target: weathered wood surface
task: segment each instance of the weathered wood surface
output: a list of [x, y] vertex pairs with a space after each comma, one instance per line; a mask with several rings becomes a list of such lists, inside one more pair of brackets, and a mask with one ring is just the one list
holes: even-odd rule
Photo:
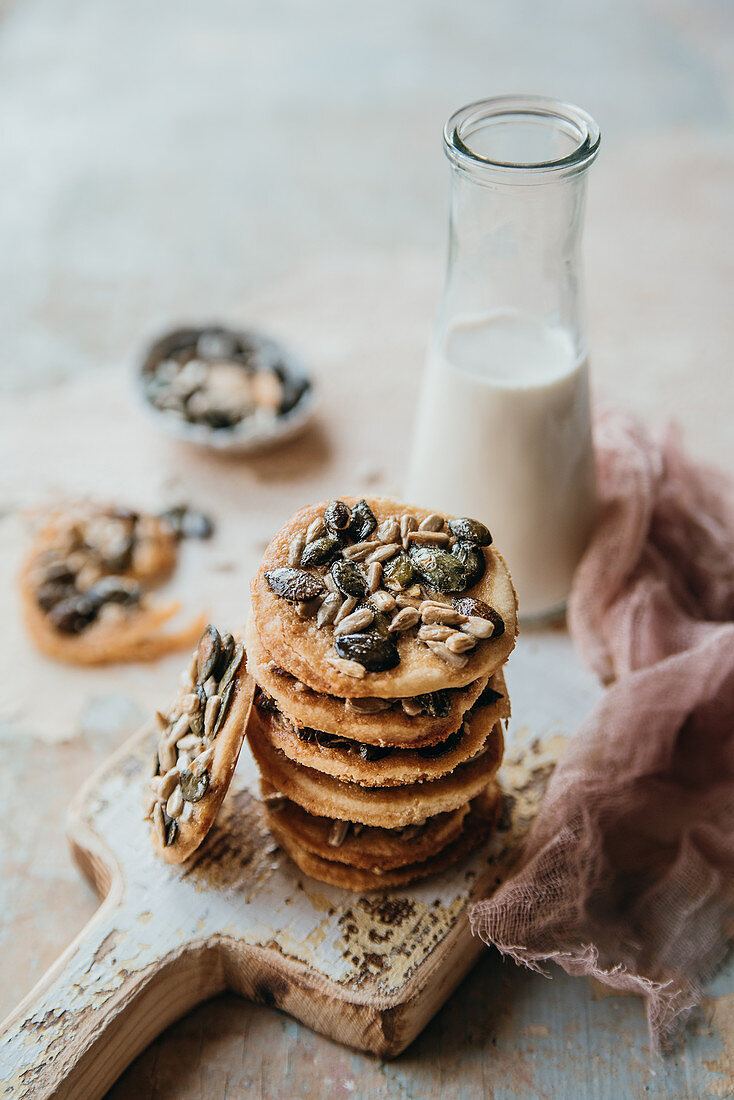
[[467, 905], [491, 891], [517, 857], [562, 742], [599, 690], [580, 666], [564, 634], [548, 630], [519, 652], [511, 676], [517, 729], [501, 778], [508, 797], [500, 825], [489, 847], [455, 869], [404, 890], [361, 895], [320, 884], [302, 875], [276, 846], [262, 821], [254, 762], [246, 753], [217, 825], [196, 858], [178, 868], [155, 858], [141, 814], [141, 799], [157, 735], [145, 727], [88, 781], [71, 809], [69, 835], [76, 859], [105, 901], [89, 925], [0, 1030], [0, 1080], [7, 1082], [2, 1094], [19, 1098], [57, 1096], [77, 1100], [96, 1100], [160, 1031], [201, 1002], [227, 989], [282, 1010], [342, 1044], [390, 1058], [406, 1048], [453, 991], [482, 950], [468, 928]]
[[[606, 6], [412, 1], [355, 5], [145, 0], [8, 0], [0, 5], [0, 528], [0, 806], [0, 1018], [13, 1009], [92, 916], [99, 902], [71, 862], [64, 834], [64, 812], [83, 780], [165, 699], [177, 663], [87, 673], [48, 664], [30, 649], [19, 625], [12, 583], [25, 537], [21, 510], [58, 491], [121, 495], [153, 506], [179, 496], [210, 507], [221, 527], [213, 546], [187, 548], [177, 592], [224, 622], [245, 602], [248, 575], [273, 529], [302, 502], [345, 490], [399, 491], [417, 385], [444, 260], [447, 175], [438, 132], [450, 109], [481, 94], [524, 88], [565, 96], [590, 108], [603, 124], [603, 148], [591, 179], [585, 252], [594, 384], [598, 395], [632, 408], [656, 425], [677, 416], [695, 453], [731, 469], [734, 464], [731, 424], [732, 250], [726, 228], [734, 217], [734, 71], [730, 62], [734, 9], [728, 4], [643, 0]], [[668, 1098], [734, 1095], [734, 966], [724, 970], [676, 1051], [663, 1063], [649, 1062], [642, 1005], [555, 972], [551, 981], [506, 964], [488, 951], [442, 1011], [402, 1056], [387, 1065], [324, 1040], [282, 1013], [228, 994], [199, 1007], [151, 1044], [111, 1090], [111, 1100], [218, 1100], [225, 1097], [367, 1096], [385, 1100], [539, 1096]], [[324, 416], [299, 445], [244, 464], [210, 461], [154, 437], [132, 412], [122, 371], [146, 331], [197, 316], [255, 322], [294, 343], [324, 379]]]

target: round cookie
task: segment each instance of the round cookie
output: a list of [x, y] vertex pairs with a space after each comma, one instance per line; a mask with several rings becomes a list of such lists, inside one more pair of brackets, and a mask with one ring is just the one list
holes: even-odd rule
[[486, 704], [478, 702], [464, 717], [462, 726], [444, 742], [444, 752], [441, 743], [426, 749], [399, 748], [387, 751], [387, 755], [375, 760], [363, 759], [356, 743], [346, 742], [342, 745], [319, 744], [318, 733], [312, 742], [301, 739], [296, 729], [283, 715], [255, 705], [263, 733], [272, 745], [284, 753], [290, 760], [343, 781], [370, 787], [393, 787], [433, 780], [451, 771], [477, 754], [491, 735], [495, 724], [507, 716], [510, 710], [505, 693]]
[[498, 817], [501, 801], [499, 794], [488, 790], [486, 794], [478, 796], [473, 803], [460, 837], [427, 860], [389, 870], [382, 870], [378, 867], [368, 870], [325, 859], [308, 851], [290, 834], [278, 828], [277, 821], [271, 824], [274, 836], [300, 870], [312, 877], [332, 885], [356, 891], [377, 891], [401, 886], [444, 870], [465, 858], [488, 837]]
[[[346, 697], [386, 697], [411, 696], [439, 689], [462, 687], [483, 676], [488, 676], [504, 663], [514, 646], [517, 629], [516, 596], [504, 561], [492, 546], [478, 550], [485, 557], [486, 571], [480, 581], [458, 594], [461, 598], [470, 597], [484, 601], [498, 613], [505, 625], [501, 634], [480, 640], [466, 655], [466, 662], [455, 668], [416, 638], [416, 627], [395, 635], [399, 661], [394, 667], [381, 671], [369, 671], [361, 677], [347, 674], [334, 647], [334, 627], [328, 624], [319, 626], [317, 617], [299, 617], [298, 604], [274, 594], [265, 575], [289, 565], [294, 541], [305, 534], [310, 524], [321, 521], [329, 501], [301, 508], [278, 533], [269, 545], [251, 587], [254, 626], [263, 646], [275, 662], [317, 692]], [[419, 524], [432, 514], [426, 509], [410, 508], [386, 499], [371, 499], [367, 502], [379, 526], [391, 519], [399, 520], [408, 513]], [[344, 497], [341, 501], [350, 508], [358, 503], [356, 499]], [[324, 568], [313, 568], [310, 573], [321, 576]]]
[[312, 814], [387, 828], [396, 828], [421, 822], [425, 819], [457, 808], [477, 795], [495, 775], [501, 761], [504, 747], [501, 725], [497, 723], [487, 741], [487, 749], [472, 760], [459, 766], [451, 773], [431, 782], [410, 784], [399, 787], [374, 788], [342, 781], [291, 761], [271, 743], [260, 713], [253, 706], [248, 723], [247, 737], [262, 776], [277, 790]]
[[[407, 744], [413, 747], [435, 744], [459, 728], [464, 714], [472, 707], [488, 683], [485, 676], [461, 688], [447, 690], [446, 694], [450, 710], [442, 717], [433, 717], [425, 712], [412, 716], [406, 713], [399, 700], [385, 700], [390, 708], [372, 713], [359, 713], [351, 706], [351, 700], [315, 692], [301, 683], [277, 665], [263, 648], [256, 634], [251, 620], [247, 632], [248, 665], [257, 683], [274, 698], [280, 711], [296, 726], [308, 726], [330, 733], [381, 746], [399, 746]], [[493, 686], [505, 693], [504, 687], [497, 687], [493, 680]], [[502, 676], [499, 671], [494, 678]]]
[[328, 860], [368, 869], [377, 865], [384, 869], [390, 869], [426, 860], [459, 837], [462, 831], [464, 819], [470, 808], [469, 802], [455, 810], [428, 819], [423, 826], [409, 826], [405, 829], [388, 830], [376, 827], [359, 826], [356, 835], [352, 824], [341, 844], [334, 846], [330, 841], [334, 828], [344, 824], [333, 819], [311, 815], [291, 801], [283, 799], [283, 806], [274, 808], [266, 803], [266, 816], [271, 827], [273, 818], [277, 818], [276, 827], [290, 836], [295, 844], [312, 854]]

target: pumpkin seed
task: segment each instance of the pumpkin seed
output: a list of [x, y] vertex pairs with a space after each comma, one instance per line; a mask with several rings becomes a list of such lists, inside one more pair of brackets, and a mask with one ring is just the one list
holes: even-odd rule
[[86, 595], [76, 594], [64, 599], [52, 607], [48, 615], [49, 622], [57, 631], [67, 634], [79, 634], [92, 622], [96, 614], [96, 608], [94, 604]]
[[167, 847], [171, 845], [175, 842], [178, 832], [178, 825], [176, 821], [169, 817], [165, 810], [162, 810], [164, 825], [165, 823], [165, 846]]
[[215, 674], [220, 680], [232, 660], [235, 648], [235, 640], [231, 633], [224, 631], [221, 635], [221, 650]]
[[296, 612], [299, 618], [303, 620], [307, 620], [313, 618], [317, 613], [321, 604], [321, 598], [317, 597], [316, 599], [303, 602], [299, 602], [296, 606]]
[[393, 590], [399, 590], [407, 588], [414, 580], [414, 570], [409, 556], [405, 551], [401, 551], [383, 566], [383, 583]]
[[340, 500], [333, 500], [327, 506], [324, 513], [324, 521], [327, 531], [334, 537], [339, 539], [342, 533], [349, 527], [351, 520], [351, 516], [349, 508]]
[[487, 527], [479, 521], [466, 517], [462, 517], [448, 521], [449, 531], [459, 540], [483, 547], [491, 545], [492, 537]]
[[330, 574], [340, 592], [347, 596], [351, 596], [362, 600], [368, 593], [368, 583], [362, 570], [353, 561], [349, 561], [342, 558], [335, 561], [331, 568]]
[[454, 598], [453, 603], [457, 610], [470, 617], [479, 617], [489, 620], [494, 627], [493, 637], [499, 638], [506, 630], [504, 621], [497, 611], [482, 600], [470, 597]]
[[370, 672], [386, 671], [395, 667], [400, 660], [397, 648], [394, 644], [377, 633], [353, 633], [340, 636], [335, 639], [335, 649], [340, 658], [357, 662]]
[[385, 614], [377, 608], [374, 613], [373, 625], [372, 629], [381, 635], [384, 639], [390, 639], [390, 622]]
[[67, 581], [49, 581], [40, 585], [36, 592], [36, 598], [39, 605], [44, 611], [48, 612], [58, 604], [64, 600], [75, 595], [75, 589], [74, 584]]
[[304, 570], [290, 567], [283, 567], [265, 572], [265, 579], [271, 590], [278, 596], [294, 603], [308, 601], [323, 593], [324, 585], [320, 579]]
[[188, 769], [181, 774], [180, 789], [183, 800], [191, 803], [195, 803], [201, 800], [208, 789], [209, 783], [209, 775], [207, 771], [203, 771], [200, 775], [195, 775]]
[[355, 543], [364, 541], [377, 527], [377, 521], [372, 511], [366, 501], [362, 498], [351, 510], [351, 521], [349, 527], [349, 535]]
[[221, 648], [221, 640], [218, 630], [210, 623], [205, 629], [199, 642], [197, 653], [197, 683], [202, 684], [212, 675], [217, 664]]
[[457, 747], [460, 742], [463, 735], [463, 725], [460, 729], [451, 734], [445, 739], [437, 744], [418, 749], [418, 755], [425, 759], [434, 759], [443, 755]]
[[384, 758], [390, 754], [391, 750], [389, 747], [384, 747], [371, 744], [359, 743], [358, 753], [361, 758], [368, 762], [376, 761]]
[[451, 708], [451, 700], [447, 691], [443, 690], [438, 690], [433, 692], [422, 694], [415, 697], [416, 702], [419, 703], [422, 709], [429, 717], [436, 718], [444, 718], [449, 715]]
[[431, 547], [411, 546], [410, 553], [410, 561], [417, 574], [429, 587], [439, 592], [452, 593], [463, 591], [466, 587], [466, 570], [462, 562], [452, 554], [440, 548]]
[[466, 587], [471, 587], [480, 581], [486, 571], [486, 561], [483, 550], [478, 546], [472, 543], [458, 540], [452, 549], [452, 553], [464, 566], [467, 574]]
[[309, 543], [304, 549], [301, 558], [301, 567], [313, 567], [327, 564], [333, 558], [340, 548], [340, 542], [330, 535], [325, 535]]

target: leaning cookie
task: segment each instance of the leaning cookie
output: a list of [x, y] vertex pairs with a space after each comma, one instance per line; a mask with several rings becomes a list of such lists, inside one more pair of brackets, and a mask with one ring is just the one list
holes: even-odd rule
[[497, 722], [508, 717], [509, 708], [503, 676], [500, 671], [491, 678], [490, 684], [472, 709], [465, 714], [459, 728], [438, 744], [422, 747], [381, 748], [325, 733], [312, 728], [294, 727], [260, 691], [256, 691], [255, 707], [259, 714], [263, 731], [272, 745], [284, 753], [290, 760], [343, 781], [369, 787], [392, 787], [434, 780], [450, 772], [479, 753], [483, 749]]
[[374, 891], [398, 887], [442, 871], [464, 859], [488, 837], [498, 817], [501, 801], [496, 787], [491, 787], [486, 793], [478, 795], [464, 821], [463, 831], [457, 839], [427, 860], [383, 871], [379, 866], [368, 869], [350, 866], [318, 856], [307, 850], [294, 836], [280, 828], [276, 820], [271, 820], [270, 825], [276, 839], [300, 870], [314, 878], [332, 885], [356, 891]]
[[254, 682], [247, 672], [243, 645], [228, 633], [221, 634], [210, 624], [202, 636], [179, 696], [169, 712], [156, 714], [160, 732], [146, 815], [152, 824], [152, 842], [157, 853], [168, 863], [182, 863], [199, 847], [213, 824], [231, 781], [243, 741], [254, 694]]
[[461, 687], [492, 673], [504, 663], [514, 646], [517, 630], [516, 597], [505, 562], [494, 549], [490, 532], [479, 522], [407, 507], [386, 499], [356, 500], [348, 497], [303, 508], [271, 540], [251, 587], [254, 629], [272, 659], [316, 692], [346, 697], [408, 697], [440, 689]]
[[276, 664], [262, 646], [250, 620], [247, 632], [248, 664], [257, 682], [276, 702], [279, 710], [296, 726], [313, 727], [326, 733], [348, 737], [369, 744], [384, 746], [420, 746], [436, 744], [458, 729], [466, 712], [472, 707], [489, 682], [485, 676], [461, 688], [431, 692], [403, 699], [359, 698], [346, 699], [313, 691]]
[[502, 758], [504, 743], [500, 722], [495, 725], [486, 740], [484, 750], [471, 760], [458, 766], [454, 771], [431, 782], [415, 783], [397, 787], [364, 787], [356, 783], [342, 781], [308, 767], [294, 763], [280, 750], [273, 745], [257, 708], [252, 707], [247, 730], [248, 741], [263, 778], [277, 790], [312, 814], [387, 828], [396, 828], [421, 822], [425, 819], [457, 808], [476, 796], [496, 774]]

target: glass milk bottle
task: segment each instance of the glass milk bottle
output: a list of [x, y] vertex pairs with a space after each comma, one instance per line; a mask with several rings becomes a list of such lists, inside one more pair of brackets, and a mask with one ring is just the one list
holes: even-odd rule
[[479, 519], [489, 527], [516, 583], [521, 617], [527, 620], [548, 615], [565, 606], [574, 570], [589, 538], [594, 519], [595, 496], [582, 273], [580, 252], [587, 170], [597, 154], [601, 133], [590, 115], [576, 107], [542, 97], [497, 97], [462, 108], [449, 119], [444, 132], [445, 150], [452, 168], [448, 265], [435, 330], [426, 365], [410, 463], [406, 498], [419, 504]]

